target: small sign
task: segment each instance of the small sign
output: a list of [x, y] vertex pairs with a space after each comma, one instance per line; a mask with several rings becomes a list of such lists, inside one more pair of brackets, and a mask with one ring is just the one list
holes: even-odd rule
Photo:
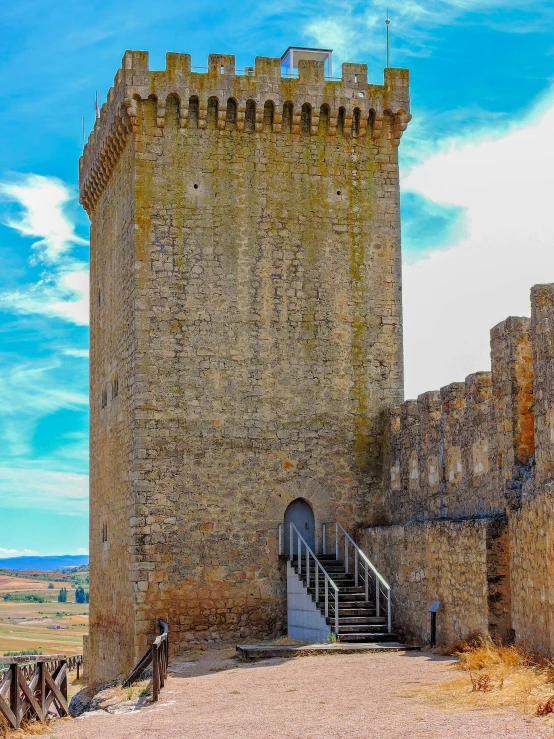
[[436, 613], [440, 607], [441, 605], [441, 601], [435, 601], [431, 606], [429, 610], [429, 612], [434, 613]]

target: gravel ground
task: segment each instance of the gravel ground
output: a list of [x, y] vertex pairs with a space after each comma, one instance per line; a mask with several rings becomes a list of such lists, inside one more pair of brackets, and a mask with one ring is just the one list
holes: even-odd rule
[[208, 654], [197, 662], [176, 662], [159, 702], [141, 707], [120, 705], [123, 713], [109, 714], [100, 710], [75, 720], [64, 720], [51, 725], [49, 732], [52, 739], [247, 739], [449, 739], [554, 739], [554, 724], [547, 719], [528, 719], [511, 712], [451, 711], [421, 695], [421, 688], [452, 679], [451, 659], [416, 652], [386, 654], [317, 656], [292, 659], [275, 659], [249, 664]]

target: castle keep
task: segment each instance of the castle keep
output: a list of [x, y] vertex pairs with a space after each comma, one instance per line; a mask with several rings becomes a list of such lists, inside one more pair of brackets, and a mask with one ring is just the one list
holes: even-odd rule
[[129, 671], [152, 638], [159, 617], [168, 621], [174, 650], [195, 642], [279, 635], [286, 627], [287, 602], [285, 565], [278, 559], [278, 531], [289, 505], [300, 499], [313, 511], [312, 542], [325, 521], [339, 520], [351, 533], [370, 523], [376, 491], [381, 490], [385, 412], [403, 399], [398, 144], [410, 118], [407, 70], [385, 69], [384, 85], [369, 84], [365, 64], [343, 64], [341, 79], [325, 79], [324, 62], [300, 59], [297, 76], [282, 73], [281, 59], [257, 58], [254, 69], [236, 73], [234, 56], [210, 55], [207, 70], [194, 71], [188, 54], [168, 54], [165, 71], [150, 71], [145, 52], [127, 52], [80, 162], [81, 201], [91, 218], [91, 594], [90, 677], [94, 680]]
[[[532, 318], [507, 318], [491, 332], [492, 369], [403, 403], [398, 143], [410, 119], [408, 70], [385, 69], [383, 85], [368, 84], [366, 65], [343, 64], [341, 79], [325, 77], [325, 50], [297, 50], [298, 66], [282, 67], [281, 59], [257, 58], [254, 68], [237, 72], [233, 56], [210, 55], [207, 69], [192, 68], [189, 55], [168, 54], [165, 71], [150, 71], [146, 52], [127, 52], [80, 161], [80, 199], [91, 219], [91, 556], [89, 674], [93, 682], [129, 673], [156, 633], [158, 618], [168, 622], [174, 652], [194, 643], [265, 638], [288, 632], [310, 640], [325, 639], [330, 631], [350, 641], [392, 632], [425, 644], [429, 638], [429, 605], [439, 600], [438, 641], [445, 644], [479, 630], [522, 643], [545, 654], [554, 655], [553, 581], [554, 371], [554, 285], [532, 288]], [[310, 547], [321, 559], [320, 571], [303, 556]], [[381, 574], [364, 566], [364, 551]], [[339, 583], [329, 601], [330, 576]]]

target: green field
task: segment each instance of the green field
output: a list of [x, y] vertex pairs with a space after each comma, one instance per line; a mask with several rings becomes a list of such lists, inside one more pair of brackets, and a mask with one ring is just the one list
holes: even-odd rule
[[[64, 653], [69, 655], [82, 653], [82, 635], [88, 632], [88, 604], [75, 604], [75, 586], [82, 585], [88, 592], [88, 571], [81, 567], [79, 572], [25, 573], [0, 571], [0, 656], [10, 652], [36, 650], [45, 654]], [[58, 603], [58, 594], [61, 587], [67, 588], [68, 602]], [[27, 596], [33, 596], [45, 602], [27, 602], [23, 599]], [[4, 600], [6, 594], [15, 600]], [[55, 588], [48, 588], [49, 583], [53, 584]], [[59, 625], [61, 629], [53, 629]]]

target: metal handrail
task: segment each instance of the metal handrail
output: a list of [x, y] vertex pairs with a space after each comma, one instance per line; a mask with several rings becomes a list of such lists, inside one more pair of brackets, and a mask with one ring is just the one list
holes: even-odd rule
[[[335, 521], [335, 555], [337, 560], [339, 560], [339, 529], [344, 535], [344, 560], [345, 572], [349, 574], [349, 562], [348, 541], [352, 544], [354, 551], [354, 573], [355, 585], [358, 586], [360, 577], [360, 565], [364, 571], [363, 576], [366, 600], [369, 600], [369, 569], [375, 577], [375, 598], [376, 616], [379, 617], [381, 612], [381, 592], [386, 600], [387, 618], [388, 630], [390, 634], [392, 630], [391, 595], [391, 587], [369, 559], [352, 538], [340, 523], [341, 522]], [[384, 591], [380, 586], [384, 586]]]
[[289, 551], [289, 559], [292, 563], [294, 550], [294, 532], [296, 532], [297, 538], [298, 576], [301, 577], [302, 571], [302, 545], [304, 545], [306, 551], [305, 556], [306, 582], [306, 587], [310, 588], [310, 554], [314, 561], [314, 574], [316, 597], [316, 606], [319, 602], [319, 578], [317, 568], [319, 568], [323, 574], [325, 579], [325, 598], [324, 602], [325, 614], [325, 619], [329, 618], [329, 583], [334, 591], [334, 609], [335, 631], [338, 638], [339, 630], [339, 606], [338, 602], [339, 594], [339, 589], [327, 572], [313, 551], [303, 537], [295, 525], [291, 521], [290, 526]]
[[[235, 69], [234, 72], [235, 76], [255, 76], [255, 68], [248, 69]], [[199, 73], [205, 73], [209, 72], [209, 67], [201, 66], [191, 66], [191, 71]], [[281, 78], [298, 79], [299, 77], [298, 72], [290, 73], [281, 71]], [[343, 82], [342, 77], [325, 76], [324, 81]]]
[[344, 534], [352, 544], [354, 548], [358, 551], [358, 555], [364, 560], [388, 591], [390, 591], [391, 587], [378, 571], [369, 559], [359, 547], [349, 534], [346, 531], [339, 521], [335, 522], [336, 527], [340, 528]]

